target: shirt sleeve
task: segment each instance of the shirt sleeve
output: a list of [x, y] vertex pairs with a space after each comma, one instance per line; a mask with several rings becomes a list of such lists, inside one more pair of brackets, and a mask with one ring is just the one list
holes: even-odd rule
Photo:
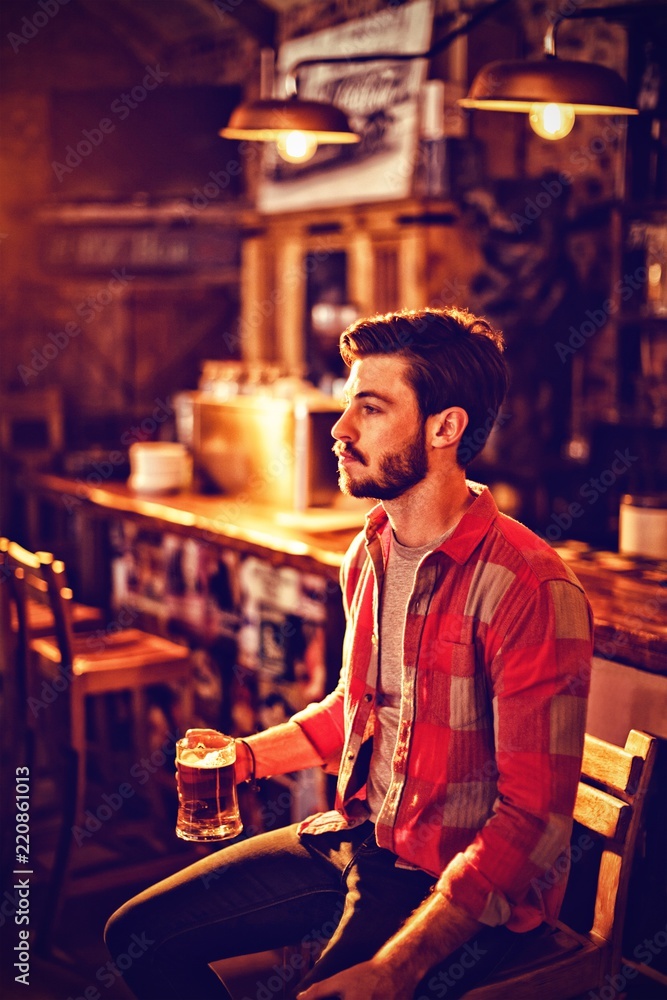
[[344, 741], [344, 685], [342, 675], [335, 690], [318, 703], [312, 703], [293, 716], [291, 720], [299, 725], [322, 758], [326, 760], [332, 757], [342, 748]]
[[466, 850], [456, 855], [441, 875], [436, 888], [478, 920], [489, 925], [506, 924], [512, 930], [526, 930], [535, 925], [536, 910], [550, 923], [556, 919], [566, 885], [573, 810], [581, 768], [592, 651], [593, 622], [590, 607], [579, 585], [560, 579], [543, 582], [495, 640], [490, 627], [486, 646], [497, 645], [485, 664], [493, 710], [498, 792], [492, 815]]

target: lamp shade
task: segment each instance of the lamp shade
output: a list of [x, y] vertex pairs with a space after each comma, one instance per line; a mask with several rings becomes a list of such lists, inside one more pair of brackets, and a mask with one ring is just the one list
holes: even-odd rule
[[270, 99], [241, 104], [232, 112], [228, 125], [218, 133], [224, 138], [271, 142], [275, 142], [287, 133], [298, 131], [312, 134], [319, 144], [351, 144], [359, 141], [359, 136], [352, 128], [344, 112], [333, 105], [322, 102], [302, 100], [296, 96], [284, 100]]
[[566, 61], [548, 55], [543, 61], [496, 61], [485, 66], [475, 77], [467, 97], [458, 101], [462, 107], [514, 112], [529, 112], [533, 104], [553, 104], [570, 105], [577, 114], [614, 114], [631, 115], [639, 113], [629, 102], [625, 82], [616, 72], [606, 67], [581, 61]]

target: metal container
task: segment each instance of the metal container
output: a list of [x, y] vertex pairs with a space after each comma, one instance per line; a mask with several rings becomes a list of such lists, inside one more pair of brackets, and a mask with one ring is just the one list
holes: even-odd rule
[[656, 559], [667, 559], [667, 494], [647, 496], [625, 495], [621, 498], [619, 518], [619, 552], [628, 555], [634, 555]]
[[224, 401], [208, 393], [196, 393], [194, 399], [193, 446], [195, 470], [214, 483], [222, 492], [276, 508], [300, 510], [316, 506], [328, 506], [338, 494], [337, 460], [332, 450], [331, 428], [341, 414], [341, 406], [324, 394], [302, 395], [289, 399], [258, 395], [240, 395]]

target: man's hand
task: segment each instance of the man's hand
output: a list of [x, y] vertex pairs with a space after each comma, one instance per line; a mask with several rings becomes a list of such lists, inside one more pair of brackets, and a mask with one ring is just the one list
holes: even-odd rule
[[[210, 747], [225, 747], [230, 737], [216, 729], [186, 729], [184, 738], [188, 741], [188, 746], [194, 749], [204, 736]], [[235, 739], [236, 747], [236, 762], [234, 766], [234, 774], [237, 785], [246, 780], [250, 772], [250, 754], [247, 747]], [[177, 767], [176, 770], [176, 785], [180, 791], [180, 779]]]
[[209, 728], [192, 728], [186, 730], [185, 737], [188, 741], [188, 746], [194, 748], [203, 737], [207, 738], [211, 747], [219, 746], [222, 747], [230, 737], [226, 736], [218, 730]]
[[325, 998], [340, 998], [340, 1000], [401, 1000], [412, 1000], [416, 983], [402, 983], [393, 970], [388, 965], [372, 960], [361, 963], [314, 984], [306, 990], [297, 994], [297, 1000], [325, 1000]]
[[297, 1000], [324, 1000], [329, 997], [344, 1000], [411, 1000], [420, 981], [435, 964], [451, 954], [481, 929], [482, 925], [438, 892], [433, 892], [372, 958], [319, 982], [297, 995]]
[[[208, 728], [192, 728], [185, 731], [185, 737], [188, 741], [188, 746], [195, 748], [200, 740], [205, 736], [210, 747], [225, 746], [230, 737], [217, 730]], [[235, 779], [237, 784], [246, 780], [251, 772], [251, 763], [250, 754], [246, 746], [236, 739]], [[177, 771], [177, 785], [178, 783], [178, 769]]]

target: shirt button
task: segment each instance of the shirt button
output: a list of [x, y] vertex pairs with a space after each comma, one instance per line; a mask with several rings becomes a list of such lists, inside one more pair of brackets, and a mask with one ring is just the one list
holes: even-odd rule
[[364, 695], [364, 699], [367, 703], [368, 702], [372, 701], [373, 696], [369, 693], [368, 693]]
[[349, 752], [347, 755], [347, 759], [350, 760], [354, 760], [355, 756], [354, 752]]

